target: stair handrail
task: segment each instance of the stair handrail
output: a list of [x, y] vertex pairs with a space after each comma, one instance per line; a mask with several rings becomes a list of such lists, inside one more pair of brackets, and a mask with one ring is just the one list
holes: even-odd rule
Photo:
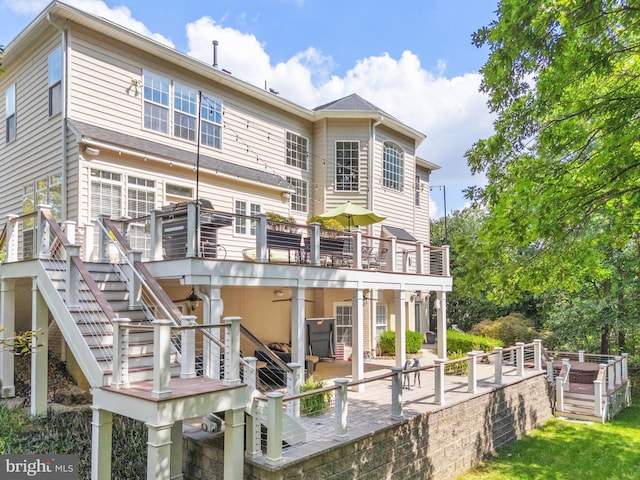
[[608, 364], [600, 364], [596, 379], [593, 381], [594, 387], [594, 415], [600, 417], [603, 421], [606, 419], [607, 411], [606, 404], [608, 400], [608, 396], [606, 394], [607, 372]]
[[241, 333], [248, 337], [250, 341], [260, 348], [260, 350], [268, 356], [278, 367], [282, 369], [286, 372], [290, 372], [293, 370], [266, 345], [259, 339], [254, 335], [245, 327], [241, 323], [240, 327]]
[[564, 411], [564, 390], [568, 388], [570, 369], [571, 371], [571, 365], [568, 359], [564, 358], [562, 361], [562, 366], [560, 371], [556, 379], [556, 409], [560, 411]]
[[[131, 262], [128, 253], [134, 252], [127, 240], [116, 227], [115, 221], [104, 217], [103, 222], [98, 222], [100, 227], [108, 236], [114, 240], [114, 244], [125, 261], [131, 268], [133, 273], [137, 276], [140, 281], [142, 286], [147, 288], [154, 300], [162, 309], [169, 320], [176, 326], [181, 326], [180, 319], [182, 314], [171, 300], [162, 287], [155, 279], [141, 261]], [[204, 328], [201, 333], [208, 339], [213, 342], [219, 347], [225, 349], [225, 344]], [[247, 365], [246, 361], [241, 360], [242, 365]]]

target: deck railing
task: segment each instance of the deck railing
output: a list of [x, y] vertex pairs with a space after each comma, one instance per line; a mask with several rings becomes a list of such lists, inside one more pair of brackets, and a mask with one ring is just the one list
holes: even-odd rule
[[[401, 420], [411, 411], [412, 401], [440, 406], [446, 404], [449, 396], [457, 395], [463, 392], [474, 394], [478, 392], [479, 386], [502, 385], [506, 376], [524, 377], [527, 371], [542, 371], [541, 342], [537, 340], [528, 344], [521, 343], [507, 348], [497, 348], [490, 352], [470, 352], [466, 357], [452, 360], [436, 360], [434, 364], [409, 368], [392, 367], [389, 372], [357, 381], [336, 378], [333, 385], [302, 393], [290, 390], [286, 393], [276, 392], [254, 398], [253, 412], [268, 412], [251, 424], [247, 438], [254, 438], [247, 445], [247, 456], [253, 458], [264, 454], [265, 464], [278, 465], [284, 461], [286, 451], [295, 457], [295, 447], [302, 445], [316, 444], [320, 446], [329, 441], [343, 441], [349, 438], [350, 432], [361, 432], [373, 428], [381, 428]], [[299, 412], [298, 420], [305, 430], [305, 440], [297, 444], [288, 443], [288, 450], [283, 450], [283, 437], [286, 433], [286, 426], [283, 417], [287, 411]], [[419, 386], [425, 388], [419, 398], [412, 400], [403, 399], [403, 391], [414, 390]], [[262, 425], [267, 427], [266, 441], [260, 442]], [[478, 366], [492, 363], [495, 368], [487, 369]], [[310, 412], [305, 405], [316, 406]], [[361, 395], [349, 391], [365, 391]], [[531, 355], [531, 362], [524, 360]]]

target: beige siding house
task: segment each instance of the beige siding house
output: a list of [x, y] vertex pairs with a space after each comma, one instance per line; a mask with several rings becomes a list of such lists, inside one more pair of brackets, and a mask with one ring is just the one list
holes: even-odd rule
[[[0, 267], [0, 334], [37, 327], [50, 334], [50, 349], [78, 365], [76, 376], [90, 386], [94, 401], [93, 478], [109, 478], [108, 430], [99, 428], [116, 412], [147, 422], [150, 429], [150, 478], [180, 478], [178, 461], [159, 465], [152, 459], [174, 454], [166, 435], [179, 447], [176, 435], [186, 415], [201, 415], [203, 399], [232, 415], [243, 415], [251, 392], [234, 374], [244, 357], [274, 354], [265, 347], [275, 342], [291, 345], [290, 361], [309, 367], [317, 353], [308, 334], [308, 318], [328, 319], [333, 327], [325, 355], [334, 356], [338, 344], [352, 359], [352, 378], [363, 378], [363, 360], [378, 353], [378, 338], [383, 330], [396, 330], [397, 366], [405, 361], [404, 335], [408, 329], [427, 334], [430, 299], [438, 304], [438, 352], [446, 356], [446, 294], [453, 287], [448, 268], [448, 249], [429, 246], [429, 173], [439, 167], [415, 155], [424, 135], [355, 94], [310, 110], [106, 20], [55, 1], [6, 47], [0, 77], [0, 189], [4, 258]], [[200, 366], [185, 374], [186, 347], [170, 347], [170, 363], [152, 363], [145, 374], [143, 358], [120, 365], [125, 318], [141, 328], [171, 320], [174, 329], [184, 320], [216, 331], [199, 335], [193, 351]], [[385, 220], [334, 232], [306, 220], [348, 202], [375, 212]], [[197, 374], [216, 384], [190, 397], [170, 395], [163, 374], [182, 367], [181, 381]], [[225, 479], [243, 465], [243, 422], [224, 432], [233, 448], [225, 452]], [[4, 397], [13, 395], [13, 360], [0, 352], [0, 371]], [[153, 381], [153, 387], [143, 399], [130, 395], [129, 382]], [[32, 409], [37, 414], [46, 406], [46, 386], [34, 386]], [[156, 356], [163, 343], [154, 337], [139, 356]], [[273, 214], [292, 218], [295, 225], [273, 222]], [[35, 309], [24, 309], [20, 298], [31, 295]], [[164, 403], [171, 404], [173, 414], [165, 416]], [[78, 313], [90, 303], [95, 310]]]

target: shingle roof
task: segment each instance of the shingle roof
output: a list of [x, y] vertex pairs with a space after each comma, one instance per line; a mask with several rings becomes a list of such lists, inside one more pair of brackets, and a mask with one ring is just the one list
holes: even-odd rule
[[[75, 120], [69, 120], [70, 126], [82, 136], [83, 140], [92, 140], [135, 151], [167, 159], [167, 160], [195, 166], [196, 162], [196, 153], [148, 140], [125, 134]], [[261, 170], [247, 167], [200, 154], [200, 167], [206, 169], [269, 185], [285, 188], [292, 188], [283, 177]]]
[[394, 227], [386, 225], [382, 225], [382, 230], [395, 237], [399, 240], [404, 241], [416, 242], [417, 240], [415, 237], [405, 230], [399, 227]]
[[335, 110], [358, 111], [372, 111], [381, 112], [381, 110], [355, 93], [342, 98], [314, 108], [314, 111], [325, 110]]

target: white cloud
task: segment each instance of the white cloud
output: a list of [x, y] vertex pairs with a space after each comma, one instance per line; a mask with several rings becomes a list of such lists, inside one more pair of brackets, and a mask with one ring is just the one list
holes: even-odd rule
[[[77, 9], [91, 13], [109, 20], [131, 30], [153, 39], [174, 49], [174, 44], [168, 39], [160, 34], [152, 32], [141, 22], [133, 18], [130, 9], [124, 6], [109, 7], [101, 0], [63, 0], [63, 2]], [[0, 6], [17, 14], [35, 14], [40, 12], [50, 3], [49, 0], [3, 0]]]

